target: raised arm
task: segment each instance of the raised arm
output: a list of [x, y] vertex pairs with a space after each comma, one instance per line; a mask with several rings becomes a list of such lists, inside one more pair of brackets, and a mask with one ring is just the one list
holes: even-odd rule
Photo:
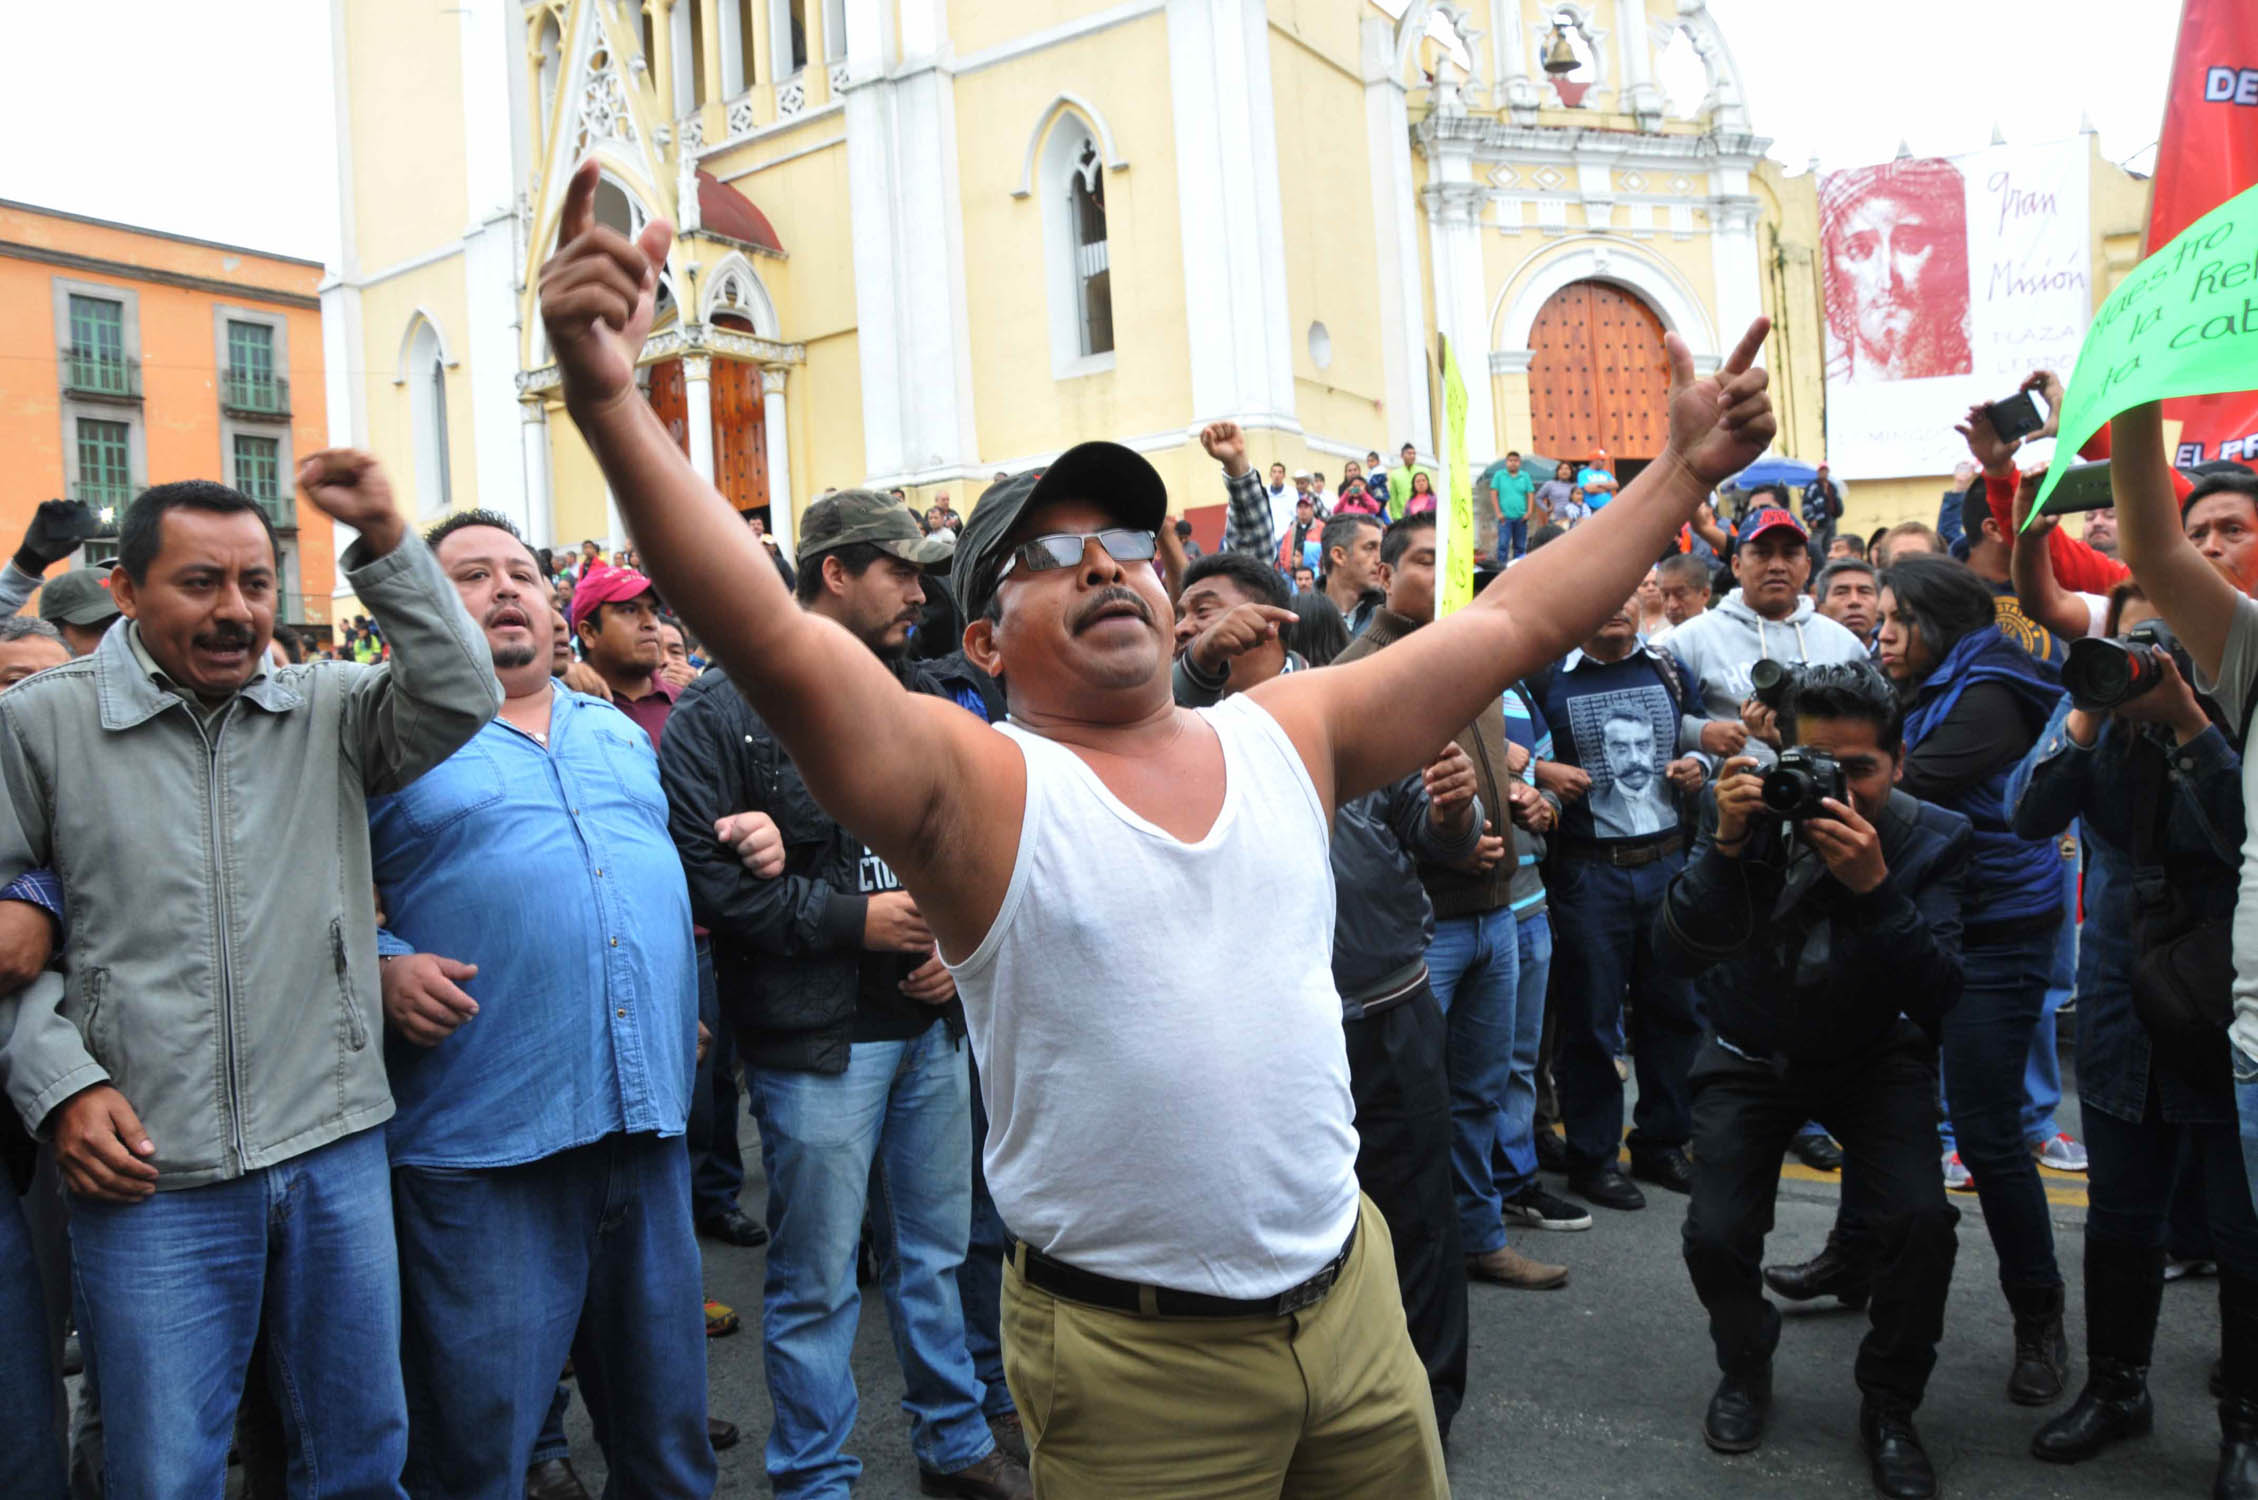
[[1319, 748], [1311, 763], [1329, 770], [1335, 799], [1352, 797], [1415, 770], [1512, 684], [1587, 638], [1631, 592], [1716, 484], [1761, 456], [1775, 432], [1765, 370], [1753, 363], [1770, 327], [1760, 316], [1716, 375], [1697, 380], [1687, 345], [1674, 334], [1667, 340], [1673, 369], [1667, 449], [1609, 504], [1567, 535], [1515, 564], [1466, 608], [1348, 666], [1275, 678], [1254, 693], [1306, 747]]
[[658, 273], [673, 230], [660, 219], [633, 242], [593, 220], [596, 163], [583, 161], [568, 189], [557, 253], [542, 271], [540, 298], [544, 323], [562, 375], [567, 407], [609, 481], [648, 572], [775, 732], [821, 805], [903, 871], [924, 866], [973, 796], [1018, 795], [1018, 762], [1000, 739], [983, 756], [978, 722], [952, 703], [909, 693], [869, 650], [844, 629], [798, 608], [769, 559], [726, 501], [693, 469], [634, 385], [635, 362], [650, 326]]
[[1225, 421], [1207, 424], [1198, 435], [1204, 448], [1224, 469], [1227, 502], [1226, 518], [1221, 550], [1246, 553], [1267, 564], [1274, 563], [1277, 541], [1269, 496], [1247, 458], [1244, 434], [1237, 424]]
[[2130, 409], [2112, 420], [2111, 486], [2117, 514], [2119, 549], [2143, 590], [2157, 606], [2206, 679], [2217, 678], [2241, 594], [2187, 539], [2176, 502], [2172, 469], [2164, 443], [2160, 404], [2151, 402]]
[[2007, 533], [2011, 542], [2010, 573], [2019, 603], [2037, 620], [2053, 633], [2069, 641], [2093, 633], [2092, 619], [2085, 601], [2063, 587], [2057, 578], [2049, 546], [2058, 522], [2049, 516], [2024, 530], [2024, 523], [2046, 471], [2041, 468], [2023, 476], [2019, 482], [2013, 508], [2013, 528]]

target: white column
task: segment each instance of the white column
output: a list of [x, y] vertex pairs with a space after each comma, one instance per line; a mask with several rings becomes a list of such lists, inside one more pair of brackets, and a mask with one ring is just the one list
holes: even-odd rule
[[911, 485], [959, 476], [977, 460], [964, 239], [958, 173], [954, 75], [946, 66], [949, 44], [943, 0], [900, 0], [896, 35], [887, 36], [888, 7], [871, 0], [855, 0], [845, 11], [848, 77], [845, 106], [857, 330], [868, 482]]
[[529, 523], [524, 534], [533, 545], [558, 545], [550, 480], [546, 405], [540, 397], [534, 397], [520, 402], [522, 466], [524, 477], [524, 511]]
[[761, 373], [770, 507], [769, 531], [778, 537], [779, 545], [787, 557], [793, 555], [795, 526], [784, 393], [785, 373], [782, 369], [764, 368]]
[[1509, 111], [1517, 124], [1534, 124], [1534, 115], [1542, 100], [1539, 85], [1531, 76], [1528, 58], [1528, 34], [1525, 26], [1521, 0], [1492, 0], [1491, 13], [1496, 107]]
[[1713, 199], [1709, 213], [1718, 343], [1717, 358], [1735, 346], [1751, 321], [1762, 312], [1761, 260], [1758, 241], [1759, 201], [1752, 193], [1751, 170], [1760, 158], [1752, 156], [1720, 156], [1712, 176]]
[[1166, 10], [1181, 242], [1189, 335], [1192, 420], [1233, 417], [1242, 423], [1299, 432], [1292, 373], [1293, 339], [1288, 323], [1283, 220], [1266, 8], [1259, 0], [1168, 0]]
[[1420, 274], [1405, 89], [1396, 71], [1394, 23], [1376, 15], [1364, 20], [1363, 50], [1369, 163], [1373, 192], [1372, 210], [1380, 291], [1379, 322], [1382, 350], [1386, 433], [1382, 441], [1383, 452], [1391, 454], [1406, 440], [1431, 453], [1435, 447], [1426, 368], [1423, 280]]
[[719, 12], [721, 43], [722, 98], [731, 99], [744, 92], [747, 85], [743, 63], [746, 39], [742, 33], [742, 19], [739, 7], [734, 3], [722, 3]]
[[711, 484], [715, 479], [715, 462], [710, 375], [711, 356], [687, 353], [682, 360], [685, 380], [688, 456], [696, 472]]
[[654, 26], [654, 44], [670, 48], [670, 80], [673, 97], [664, 104], [670, 111], [670, 120], [689, 116], [695, 108], [696, 77], [693, 68], [693, 29], [696, 23], [689, 0], [675, 0], [663, 30]]
[[[1467, 459], [1476, 470], [1493, 456], [1498, 441], [1489, 373], [1488, 309], [1480, 240], [1485, 189], [1473, 180], [1473, 155], [1470, 145], [1449, 140], [1428, 147], [1429, 178], [1426, 202], [1437, 327], [1450, 338], [1467, 394]], [[1445, 458], [1443, 423], [1436, 422], [1437, 459]]]
[[1661, 119], [1661, 99], [1652, 78], [1652, 64], [1645, 0], [1618, 0], [1618, 30], [1625, 80], [1620, 107], [1634, 115], [1640, 130], [1658, 129]]

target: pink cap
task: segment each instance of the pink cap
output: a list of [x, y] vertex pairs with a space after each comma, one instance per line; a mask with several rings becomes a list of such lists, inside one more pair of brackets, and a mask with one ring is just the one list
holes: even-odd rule
[[602, 604], [628, 601], [650, 591], [653, 585], [645, 575], [634, 569], [608, 566], [598, 563], [587, 568], [576, 585], [568, 611], [568, 626], [575, 632], [583, 619]]

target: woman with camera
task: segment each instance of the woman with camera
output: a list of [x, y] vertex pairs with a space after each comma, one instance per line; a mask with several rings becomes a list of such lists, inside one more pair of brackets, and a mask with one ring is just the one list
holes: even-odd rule
[[2007, 782], [2047, 722], [2060, 695], [2056, 669], [2038, 661], [2000, 631], [1991, 589], [1965, 565], [1950, 559], [1916, 555], [1893, 565], [1882, 579], [1879, 656], [1906, 707], [1903, 789], [1915, 797], [1963, 814], [1975, 828], [1964, 905], [1964, 990], [1959, 1004], [1943, 1019], [1943, 1081], [1960, 1157], [1971, 1172], [2000, 1266], [2001, 1287], [2015, 1318], [2015, 1356], [2006, 1394], [2019, 1405], [2044, 1405], [2060, 1396], [2069, 1360], [2062, 1322], [2065, 1286], [2056, 1261], [2045, 1193], [2020, 1125], [2025, 1061], [2051, 976], [2055, 941], [2063, 910], [2059, 857], [2052, 841], [2024, 839], [2010, 825]]
[[[2135, 1007], [2136, 969], [2167, 940], [2234, 913], [2244, 826], [2240, 758], [2191, 688], [2178, 645], [2141, 589], [2128, 582], [2111, 594], [2106, 641], [2079, 642], [2064, 675], [2072, 690], [2010, 785], [2015, 831], [2044, 839], [2081, 820], [2090, 852], [2078, 978], [2077, 1072], [2090, 1165], [2084, 1262], [2089, 1374], [2076, 1403], [2035, 1434], [2033, 1455], [2053, 1462], [2081, 1462], [2124, 1438], [2148, 1433], [2154, 1419], [2146, 1379], [2164, 1279], [2169, 1203], [2182, 1146], [2192, 1150], [2221, 1270], [2222, 1340], [2239, 1369], [2258, 1359], [2258, 1228], [2244, 1176], [2227, 1043], [2222, 1032], [2184, 1058], [2166, 1033], [2153, 1040]], [[2217, 1495], [2251, 1495], [2233, 1481], [2240, 1464], [2223, 1463]], [[2080, 670], [2099, 657], [2101, 672]]]

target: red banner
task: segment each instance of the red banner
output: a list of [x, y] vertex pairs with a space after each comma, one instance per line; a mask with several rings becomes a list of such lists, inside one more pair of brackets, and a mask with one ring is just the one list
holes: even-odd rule
[[[2157, 157], [2146, 248], [2162, 247], [2198, 217], [2258, 182], [2258, 6], [2247, 0], [2184, 0], [2169, 96]], [[2258, 465], [2258, 390], [2232, 394], [2178, 399], [2165, 403], [2166, 418], [2182, 423], [2177, 461], [2183, 466], [2224, 458]]]

